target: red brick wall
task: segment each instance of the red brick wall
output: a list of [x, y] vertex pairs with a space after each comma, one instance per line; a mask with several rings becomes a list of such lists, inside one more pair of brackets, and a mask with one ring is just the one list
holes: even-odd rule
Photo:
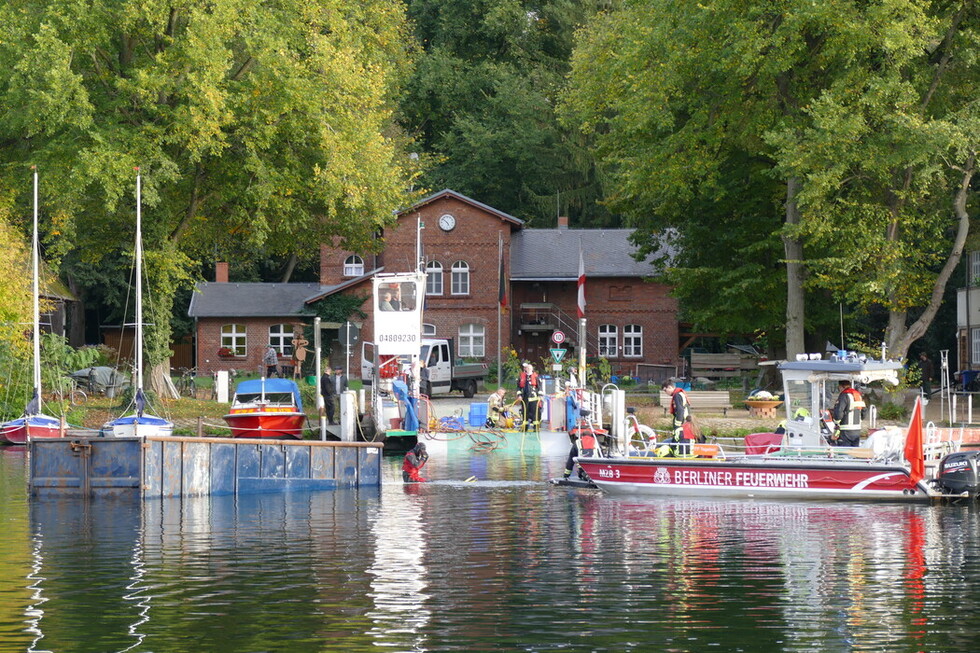
[[[586, 314], [589, 346], [587, 356], [595, 356], [599, 325], [606, 324], [616, 325], [619, 348], [618, 355], [609, 359], [615, 374], [633, 373], [637, 363], [648, 363], [674, 365], [678, 363], [677, 301], [669, 295], [669, 286], [633, 278], [588, 278], [586, 285]], [[556, 305], [575, 321], [577, 314], [577, 286], [574, 281], [562, 282], [521, 282], [513, 284], [515, 314], [513, 324], [515, 335], [520, 323], [519, 303], [550, 303]], [[515, 339], [518, 350], [534, 362], [549, 355], [551, 332], [538, 334], [523, 333]], [[643, 329], [643, 349], [641, 358], [622, 356], [623, 327], [628, 324], [640, 324]], [[565, 334], [575, 339], [575, 334]]]
[[[235, 370], [251, 373], [259, 371], [264, 351], [269, 342], [269, 327], [275, 324], [295, 324], [302, 321], [298, 318], [222, 318], [200, 318], [197, 327], [197, 366], [199, 374], [205, 375], [217, 370]], [[221, 326], [233, 323], [246, 325], [246, 355], [241, 357], [221, 358], [217, 353], [221, 345]], [[291, 356], [280, 356], [280, 365], [291, 365]], [[312, 350], [312, 343], [306, 347]]]

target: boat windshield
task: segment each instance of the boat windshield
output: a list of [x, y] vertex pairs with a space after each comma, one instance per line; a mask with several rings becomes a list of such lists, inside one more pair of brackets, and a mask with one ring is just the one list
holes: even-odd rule
[[[272, 405], [285, 405], [290, 406], [294, 405], [293, 394], [286, 392], [265, 392], [265, 403]], [[242, 394], [237, 394], [235, 398], [235, 403], [244, 404], [258, 403], [262, 402], [262, 393], [244, 393]]]

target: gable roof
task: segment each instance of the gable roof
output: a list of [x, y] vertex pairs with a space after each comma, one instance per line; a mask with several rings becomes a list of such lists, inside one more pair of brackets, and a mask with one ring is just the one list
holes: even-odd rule
[[445, 189], [426, 197], [407, 209], [398, 212], [398, 216], [402, 216], [417, 211], [428, 205], [433, 203], [438, 200], [446, 197], [450, 197], [480, 209], [518, 227], [523, 227], [524, 221], [506, 213], [450, 189]]
[[538, 280], [573, 280], [578, 278], [579, 252], [580, 242], [582, 248], [586, 277], [646, 277], [659, 273], [660, 269], [646, 261], [636, 261], [631, 255], [638, 249], [628, 240], [634, 230], [628, 229], [564, 229], [525, 229], [513, 235], [511, 241], [511, 272], [510, 277], [512, 281]]
[[222, 282], [201, 282], [196, 285], [187, 313], [191, 317], [281, 317], [301, 314], [306, 305], [306, 299], [322, 292], [328, 288], [317, 283], [244, 283]]

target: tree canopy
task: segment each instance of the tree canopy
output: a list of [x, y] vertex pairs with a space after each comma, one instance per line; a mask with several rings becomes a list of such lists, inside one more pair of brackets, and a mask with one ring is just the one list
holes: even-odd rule
[[574, 56], [570, 88], [564, 99], [565, 114], [595, 139], [614, 209], [622, 210], [641, 231], [641, 238], [675, 237], [682, 247], [671, 275], [685, 304], [702, 326], [768, 330], [778, 325], [776, 283], [787, 284], [785, 316], [789, 354], [801, 349], [803, 328], [817, 332], [827, 313], [804, 319], [804, 294], [810, 305], [884, 306], [890, 312], [889, 345], [902, 356], [910, 341], [898, 335], [905, 327], [905, 310], [941, 293], [947, 276], [940, 268], [958, 259], [963, 240], [949, 232], [956, 188], [963, 187], [960, 215], [965, 215], [976, 143], [977, 7], [972, 1], [941, 3], [907, 0], [872, 3], [842, 0], [749, 3], [739, 0], [715, 0], [694, 5], [670, 0], [632, 0], [596, 17], [583, 32]]
[[585, 136], [560, 124], [556, 111], [557, 98], [566, 80], [575, 30], [599, 4], [594, 0], [409, 0], [409, 12], [421, 51], [414, 74], [408, 79], [401, 107], [401, 122], [416, 139], [420, 152], [432, 162], [421, 181], [431, 189], [451, 188], [521, 218], [549, 225], [559, 213], [584, 226], [611, 224], [613, 219], [601, 203], [602, 187]]
[[[27, 164], [38, 163], [49, 202], [46, 227], [50, 253], [74, 251], [73, 266], [96, 266], [133, 245], [135, 166], [142, 169], [147, 272], [165, 314], [177, 287], [190, 281], [188, 270], [194, 260], [232, 259], [259, 250], [287, 255], [306, 251], [336, 235], [357, 248], [374, 243], [374, 234], [406, 200], [412, 173], [393, 116], [397, 92], [410, 68], [411, 54], [403, 7], [383, 0], [275, 0], [260, 3], [238, 0], [117, 2], [94, 0], [82, 6], [62, 0], [9, 0], [0, 7], [0, 93], [5, 109], [0, 118], [0, 191], [12, 192]], [[152, 319], [162, 332], [150, 335], [148, 355], [157, 364], [167, 359], [167, 319]]]

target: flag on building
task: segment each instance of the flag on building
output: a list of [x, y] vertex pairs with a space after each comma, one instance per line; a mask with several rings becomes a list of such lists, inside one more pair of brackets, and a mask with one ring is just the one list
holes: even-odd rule
[[578, 278], [578, 318], [580, 319], [585, 317], [585, 309], [586, 305], [585, 294], [585, 275], [584, 258], [581, 243], [580, 241], [579, 271]]

